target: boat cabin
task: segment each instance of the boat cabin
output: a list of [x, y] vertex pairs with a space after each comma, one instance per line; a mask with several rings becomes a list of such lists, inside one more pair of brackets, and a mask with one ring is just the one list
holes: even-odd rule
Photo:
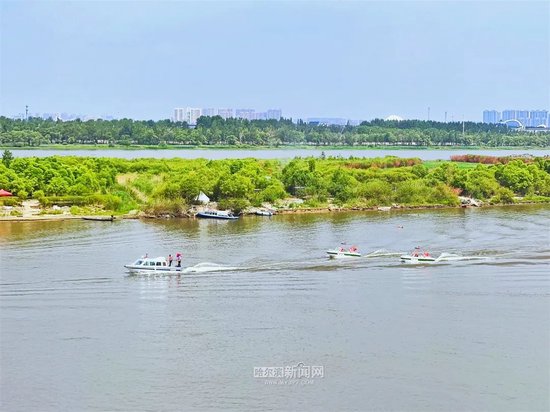
[[168, 264], [165, 257], [158, 257], [156, 258], [143, 258], [139, 259], [135, 262], [134, 262], [132, 266], [136, 266], [151, 267], [156, 266], [164, 267], [168, 266]]

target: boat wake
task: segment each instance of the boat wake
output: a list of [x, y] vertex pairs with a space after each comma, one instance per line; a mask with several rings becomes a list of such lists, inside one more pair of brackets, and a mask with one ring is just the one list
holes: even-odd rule
[[188, 267], [182, 270], [182, 273], [204, 273], [208, 272], [227, 271], [236, 270], [240, 268], [236, 267], [228, 266], [207, 262], [203, 262], [197, 264], [193, 266]]
[[392, 252], [385, 249], [380, 249], [366, 254], [364, 257], [389, 257], [400, 256], [404, 254], [404, 252]]
[[474, 260], [484, 260], [491, 259], [491, 257], [489, 256], [464, 256], [456, 254], [443, 252], [435, 261], [437, 262], [444, 261], [453, 261]]

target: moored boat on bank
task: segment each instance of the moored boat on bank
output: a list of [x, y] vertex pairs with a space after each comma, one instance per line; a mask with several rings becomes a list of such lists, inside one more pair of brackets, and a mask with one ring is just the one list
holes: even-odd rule
[[111, 216], [86, 216], [82, 217], [83, 220], [98, 221], [111, 221], [111, 222], [115, 220], [115, 218], [112, 214]]
[[261, 216], [266, 216], [270, 217], [273, 216], [274, 213], [270, 210], [264, 209], [260, 209], [256, 211], [255, 214]]
[[228, 220], [234, 220], [239, 219], [239, 217], [234, 215], [233, 213], [229, 211], [209, 210], [204, 210], [206, 211], [197, 212], [196, 217], [203, 218], [217, 219]]

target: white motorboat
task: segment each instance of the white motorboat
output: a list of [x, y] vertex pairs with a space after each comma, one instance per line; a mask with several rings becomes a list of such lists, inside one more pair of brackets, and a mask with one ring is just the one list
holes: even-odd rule
[[429, 252], [424, 250], [421, 250], [420, 247], [416, 247], [410, 254], [400, 256], [401, 261], [405, 262], [414, 263], [425, 263], [434, 262], [438, 259], [432, 256], [431, 256]]
[[169, 274], [182, 272], [184, 268], [176, 265], [175, 261], [171, 267], [165, 257], [158, 257], [154, 258], [144, 257], [137, 260], [131, 264], [124, 265], [125, 268], [129, 269], [129, 272], [134, 273], [154, 273], [159, 274], [164, 273]]
[[349, 258], [360, 257], [362, 256], [360, 252], [358, 251], [357, 247], [353, 246], [347, 250], [341, 247], [336, 249], [328, 250], [326, 252], [329, 258], [333, 259], [342, 258]]
[[218, 219], [227, 220], [235, 220], [239, 218], [238, 216], [233, 215], [233, 213], [229, 211], [211, 210], [204, 210], [206, 211], [198, 212], [196, 215], [197, 217], [202, 218]]

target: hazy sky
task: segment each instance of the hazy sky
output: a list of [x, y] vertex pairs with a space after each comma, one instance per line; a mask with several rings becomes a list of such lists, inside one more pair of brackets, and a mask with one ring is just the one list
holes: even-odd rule
[[12, 115], [23, 112], [26, 103], [31, 113], [63, 112], [145, 119], [170, 118], [174, 107], [222, 107], [266, 109], [281, 108], [285, 117], [343, 117], [353, 119], [369, 119], [397, 114], [407, 118], [426, 118], [429, 106], [431, 119], [442, 120], [447, 110], [449, 120], [481, 120], [482, 110], [488, 108], [550, 109], [550, 2], [546, 1], [409, 1], [405, 2], [343, 1], [204, 1], [200, 2], [178, 1], [44, 1], [0, 0], [0, 100], [0, 115]]

